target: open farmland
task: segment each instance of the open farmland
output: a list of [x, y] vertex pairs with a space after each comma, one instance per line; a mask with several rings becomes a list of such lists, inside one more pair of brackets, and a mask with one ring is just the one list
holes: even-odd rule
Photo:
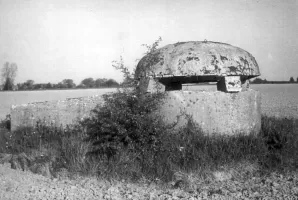
[[67, 98], [73, 98], [89, 96], [97, 95], [101, 95], [105, 93], [114, 91], [117, 89], [113, 88], [107, 88], [103, 89], [86, 89], [64, 90], [51, 90], [29, 91], [16, 91], [0, 92], [0, 119], [4, 119], [6, 115], [10, 113], [10, 109], [11, 105], [16, 105], [29, 103], [34, 102], [52, 101], [57, 100], [63, 100]]
[[262, 113], [269, 116], [284, 117], [291, 117], [298, 118], [298, 84], [262, 84], [258, 85], [251, 85], [252, 88], [261, 92], [262, 96], [262, 103], [261, 107], [262, 109]]

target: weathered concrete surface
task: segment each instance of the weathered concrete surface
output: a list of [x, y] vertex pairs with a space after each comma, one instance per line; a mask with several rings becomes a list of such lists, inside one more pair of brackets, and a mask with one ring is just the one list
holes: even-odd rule
[[[160, 114], [164, 116], [165, 121], [170, 124], [177, 122], [177, 128], [187, 123], [187, 118], [191, 117], [202, 129], [204, 133], [210, 134], [214, 133], [219, 134], [232, 135], [240, 133], [247, 134], [251, 132], [259, 132], [261, 125], [260, 93], [249, 89], [249, 79], [260, 75], [259, 67], [254, 57], [246, 51], [240, 48], [227, 44], [217, 42], [201, 41], [193, 41], [189, 42], [181, 42], [168, 45], [144, 56], [138, 63], [135, 74], [135, 78], [138, 82], [138, 90], [142, 93], [166, 92], [166, 97], [161, 105]], [[204, 82], [217, 82], [217, 92], [181, 91], [183, 83], [202, 83]]]
[[161, 107], [160, 113], [168, 124], [177, 123], [176, 127], [178, 128], [187, 123], [187, 119], [190, 115], [196, 124], [197, 123], [202, 129], [204, 133], [209, 134], [232, 135], [241, 133], [248, 134], [251, 132], [259, 133], [261, 126], [261, 114], [260, 103], [261, 99], [259, 91], [249, 90], [248, 91], [236, 93], [226, 93], [218, 91], [213, 92], [189, 91], [168, 91]]
[[102, 96], [93, 96], [89, 97], [77, 98], [72, 98], [64, 100], [58, 101], [54, 101], [40, 102], [18, 105], [13, 105], [11, 108], [11, 130], [16, 130], [20, 126], [35, 126], [38, 120], [42, 120], [48, 124], [52, 124], [56, 126], [60, 126], [60, 125], [64, 126], [68, 124], [72, 124], [78, 120], [83, 118], [89, 115], [91, 110], [98, 104], [104, 103], [103, 102]]
[[182, 42], [168, 45], [154, 52], [143, 57], [137, 65], [135, 76], [138, 78], [151, 76], [155, 77], [172, 76], [180, 77], [191, 76], [226, 76], [237, 75], [246, 76], [249, 78], [259, 76], [260, 74], [258, 65], [254, 57], [246, 51], [240, 48], [227, 44], [216, 42], [193, 41], [191, 42]]

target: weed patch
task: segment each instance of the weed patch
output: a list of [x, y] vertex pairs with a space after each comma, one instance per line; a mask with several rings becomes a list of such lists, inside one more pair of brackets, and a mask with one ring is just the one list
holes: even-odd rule
[[105, 96], [106, 107], [98, 107], [94, 109], [92, 117], [74, 126], [65, 128], [59, 128], [40, 122], [34, 127], [22, 127], [6, 136], [6, 147], [2, 148], [2, 152], [13, 153], [18, 153], [22, 152], [31, 153], [35, 151], [51, 152], [55, 158], [54, 169], [66, 168], [70, 171], [83, 174], [92, 174], [107, 178], [138, 180], [142, 179], [170, 181], [175, 179], [175, 174], [179, 173], [188, 174], [200, 174], [204, 177], [212, 171], [221, 170], [223, 166], [237, 165], [237, 163], [258, 163], [258, 169], [263, 173], [275, 171], [279, 172], [296, 170], [298, 165], [298, 146], [297, 119], [285, 119], [263, 116], [261, 132], [259, 134], [228, 136], [207, 136], [190, 120], [187, 126], [175, 131], [166, 126], [159, 117], [151, 114], [157, 109], [148, 104], [153, 102], [148, 97], [141, 101], [132, 94], [123, 93], [121, 92]]

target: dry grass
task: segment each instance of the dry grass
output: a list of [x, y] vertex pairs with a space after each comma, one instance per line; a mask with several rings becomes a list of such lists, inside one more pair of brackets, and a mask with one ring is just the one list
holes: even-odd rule
[[[86, 133], [83, 128], [79, 126], [69, 127], [67, 130], [59, 129], [49, 126], [39, 126], [33, 129], [26, 128], [10, 134], [14, 137], [4, 137], [5, 141], [9, 144], [7, 149], [2, 150], [2, 152], [26, 152], [32, 155], [46, 154], [53, 158], [57, 168], [65, 167], [71, 172], [80, 174], [105, 177], [110, 180], [115, 179], [117, 180], [128, 179], [132, 181], [155, 182], [163, 181], [172, 183], [173, 187], [181, 187], [192, 188], [195, 182], [197, 184], [201, 182], [223, 181], [233, 179], [245, 179], [253, 176], [277, 171], [281, 173], [297, 169], [298, 163], [298, 148], [297, 119], [282, 119], [262, 116], [262, 131], [257, 135], [236, 136], [229, 137], [223, 136], [215, 137], [205, 136], [194, 126], [185, 127], [176, 133], [164, 131], [159, 137], [160, 142], [156, 149], [152, 149], [145, 145], [142, 150], [123, 147], [110, 159], [100, 156], [87, 156], [93, 147], [92, 143], [86, 141]], [[29, 131], [35, 132], [30, 136]], [[36, 140], [36, 144], [31, 142]]]

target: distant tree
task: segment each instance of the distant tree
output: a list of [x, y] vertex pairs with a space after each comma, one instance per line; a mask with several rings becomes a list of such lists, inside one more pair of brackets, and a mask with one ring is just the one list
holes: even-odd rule
[[34, 81], [32, 80], [27, 80], [25, 83], [25, 84], [27, 88], [27, 89], [32, 90], [34, 87]]
[[49, 83], [47, 83], [45, 87], [46, 89], [50, 89], [53, 88], [53, 83], [52, 85], [49, 81]]
[[82, 79], [81, 85], [85, 85], [87, 88], [91, 88], [95, 87], [95, 82], [93, 78], [87, 78], [83, 80]]
[[25, 88], [24, 83], [18, 83], [17, 86], [18, 86], [18, 90], [25, 90]]
[[33, 90], [34, 89], [36, 90], [43, 89], [45, 88], [45, 84], [39, 84], [41, 83], [38, 84], [34, 84]]
[[27, 80], [27, 81], [23, 83], [19, 83], [17, 84], [18, 88], [18, 90], [30, 90], [34, 89], [35, 85], [34, 87], [34, 81], [32, 80]]
[[119, 83], [117, 82], [113, 79], [110, 79], [106, 81], [105, 85], [108, 87], [115, 87], [119, 86]]
[[[20, 83], [17, 84], [18, 90], [23, 90], [22, 86], [24, 85]], [[0, 87], [1, 88], [1, 85]], [[0, 89], [0, 90], [1, 90], [2, 89]]]
[[292, 83], [295, 82], [293, 77], [290, 77], [289, 83], [290, 82]]
[[66, 88], [75, 88], [76, 86], [76, 85], [72, 79], [64, 79], [62, 82], [62, 83], [65, 87]]
[[62, 82], [60, 82], [57, 84], [57, 88], [64, 89], [62, 88], [67, 88], [67, 85]]
[[11, 79], [9, 78], [7, 78], [4, 84], [3, 89], [3, 90], [7, 90], [5, 91], [9, 90], [13, 90], [13, 87], [14, 85]]
[[265, 78], [264, 80], [260, 78], [257, 78], [253, 80], [252, 83], [258, 84], [267, 82], [267, 81]]
[[297, 76], [296, 82], [298, 83], [298, 78]]
[[78, 85], [77, 88], [87, 88], [86, 85], [85, 85], [81, 83], [81, 84]]
[[6, 62], [3, 67], [2, 70], [1, 76], [2, 80], [4, 87], [3, 85], [3, 90], [13, 90], [14, 82], [15, 78], [17, 74], [17, 65], [14, 63], [12, 63]]
[[99, 78], [95, 80], [95, 87], [100, 88], [101, 87], [105, 87], [105, 82], [106, 84], [107, 80], [106, 78]]
[[57, 89], [58, 88], [58, 84], [51, 84], [52, 88], [53, 89]]

